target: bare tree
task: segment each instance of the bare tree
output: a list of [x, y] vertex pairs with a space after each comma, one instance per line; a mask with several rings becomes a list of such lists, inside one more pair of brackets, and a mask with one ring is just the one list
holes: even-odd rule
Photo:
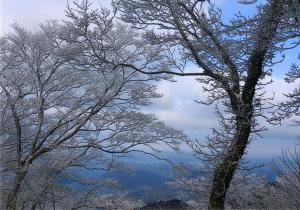
[[[72, 197], [78, 197], [79, 192], [64, 184], [64, 180], [68, 180], [69, 183], [72, 180], [69, 175], [68, 169], [77, 165], [89, 159], [84, 151], [79, 154], [73, 154], [70, 152], [57, 151], [45, 155], [32, 163], [23, 181], [23, 184], [18, 193], [18, 202], [20, 209], [55, 209], [63, 203], [70, 200], [66, 199]], [[7, 196], [11, 187], [13, 175], [11, 169], [7, 169], [0, 175], [10, 177], [5, 180], [2, 180], [2, 197], [1, 208], [4, 210]], [[74, 151], [74, 153], [78, 153], [78, 151]], [[77, 179], [75, 183], [78, 183]]]
[[[229, 209], [257, 209], [268, 208], [275, 209], [278, 202], [274, 203], [275, 199], [273, 198], [279, 198], [278, 193], [273, 189], [271, 184], [268, 181], [266, 177], [260, 175], [250, 174], [247, 171], [242, 173], [236, 174], [231, 184], [226, 197], [225, 207]], [[204, 175], [193, 179], [181, 178], [177, 179], [169, 184], [179, 191], [180, 196], [187, 200], [194, 201], [194, 207], [197, 209], [205, 209], [209, 200], [209, 196], [208, 196], [211, 183], [210, 177]], [[279, 205], [278, 208], [279, 209], [285, 206]]]
[[[288, 150], [283, 150], [282, 154], [278, 161], [274, 161], [274, 169], [278, 176], [275, 187], [275, 191], [281, 195], [281, 200], [284, 200], [286, 207], [293, 208], [300, 208], [300, 204], [299, 200], [300, 194], [300, 157], [299, 142], [293, 150], [287, 149]], [[286, 96], [288, 100], [279, 104], [279, 116], [277, 116], [280, 120], [288, 118], [294, 118], [294, 126], [299, 126], [300, 122], [298, 118], [300, 115], [300, 85], [291, 92], [292, 93], [287, 93]], [[290, 70], [286, 75], [285, 82], [292, 83], [299, 82], [300, 78], [300, 68], [297, 63], [293, 63]], [[300, 60], [300, 54], [298, 58]]]
[[300, 205], [299, 201], [300, 191], [300, 153], [299, 148], [295, 148], [295, 150], [287, 150], [283, 151], [282, 155], [279, 159], [279, 161], [274, 161], [274, 168], [278, 176], [275, 186], [275, 192], [281, 196], [281, 200], [285, 200], [285, 206], [291, 208], [299, 208]]
[[76, 4], [74, 8], [68, 7], [68, 20], [61, 24], [53, 21], [43, 25], [41, 30], [33, 33], [17, 25], [14, 26], [14, 32], [1, 37], [0, 60], [0, 81], [1, 119], [0, 123], [1, 163], [1, 168], [9, 172], [10, 186], [7, 190], [6, 209], [23, 208], [18, 198], [19, 194], [26, 185], [24, 181], [33, 179], [40, 174], [35, 170], [44, 158], [57, 154], [62, 154], [66, 157], [70, 157], [71, 162], [78, 156], [101, 159], [104, 153], [115, 155], [138, 151], [148, 154], [152, 152], [158, 152], [163, 143], [177, 150], [180, 140], [187, 139], [181, 132], [167, 127], [164, 123], [159, 121], [152, 115], [146, 115], [139, 112], [139, 107], [149, 105], [149, 99], [159, 96], [151, 82], [155, 77], [142, 76], [135, 71], [126, 67], [116, 69], [115, 66], [120, 62], [135, 62], [137, 58], [133, 52], [126, 50], [130, 44], [131, 36], [136, 36], [130, 29], [123, 25], [112, 22], [113, 16], [106, 10], [90, 10], [88, 2], [84, 1], [80, 4]]
[[[300, 115], [300, 85], [298, 85], [298, 87], [294, 89], [291, 93], [288, 93], [284, 96], [286, 96], [288, 100], [279, 104], [279, 108], [280, 112], [278, 117], [279, 119], [283, 119], [292, 117], [297, 119], [295, 119], [294, 121], [296, 126], [300, 125], [300, 121], [296, 118], [299, 117]], [[300, 68], [298, 64], [297, 63], [293, 63], [290, 70], [286, 75], [285, 81], [289, 83], [294, 83], [299, 82], [300, 78]], [[300, 60], [300, 55], [298, 55], [298, 60]]]
[[[285, 150], [279, 160], [274, 160], [273, 164], [273, 168], [277, 175], [276, 181], [272, 181], [260, 174], [256, 174], [252, 171], [241, 171], [241, 173], [237, 173], [232, 180], [231, 184], [226, 195], [225, 207], [229, 209], [295, 209], [299, 208], [299, 153], [298, 148], [294, 150]], [[205, 174], [203, 174], [196, 178], [178, 178], [168, 184], [177, 190], [179, 197], [193, 204], [196, 209], [205, 209], [209, 200], [209, 191], [211, 183], [210, 177]]]
[[[129, 67], [144, 74], [157, 75], [198, 76], [197, 80], [205, 85], [203, 90], [209, 93], [208, 100], [201, 103], [210, 104], [216, 102], [219, 106], [217, 111], [221, 129], [213, 129], [213, 136], [209, 138], [206, 144], [197, 145], [193, 147], [203, 158], [211, 162], [213, 167], [212, 185], [210, 192], [209, 209], [224, 209], [224, 202], [228, 188], [247, 146], [255, 133], [259, 133], [263, 128], [258, 127], [258, 117], [265, 117], [264, 112], [266, 99], [261, 90], [268, 82], [262, 79], [271, 74], [270, 67], [281, 61], [276, 60], [278, 53], [283, 53], [286, 49], [296, 47], [299, 43], [299, 1], [281, 0], [270, 0], [258, 5], [256, 14], [247, 18], [239, 13], [229, 22], [223, 20], [222, 12], [211, 1], [187, 0], [115, 0], [114, 5], [120, 12], [120, 18], [124, 21], [131, 24], [133, 28], [143, 31], [142, 36], [145, 43], [152, 47], [150, 51], [141, 58], [145, 61], [133, 64], [125, 63], [119, 64], [118, 67]], [[187, 71], [185, 66], [195, 65], [200, 69], [195, 72]], [[257, 1], [241, 1], [241, 3], [254, 3]], [[157, 59], [154, 63], [153, 57]], [[154, 48], [156, 53], [152, 53]]]

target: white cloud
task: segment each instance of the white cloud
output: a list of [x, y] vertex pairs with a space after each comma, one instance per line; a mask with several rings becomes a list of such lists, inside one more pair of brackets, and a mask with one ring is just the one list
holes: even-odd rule
[[[38, 29], [39, 24], [43, 23], [47, 20], [52, 19], [63, 19], [65, 16], [64, 10], [65, 10], [67, 4], [67, 0], [1, 0], [1, 16], [0, 21], [1, 25], [0, 26], [1, 34], [7, 33], [11, 31], [10, 26], [11, 24], [16, 22], [25, 27], [29, 29]], [[111, 0], [89, 0], [96, 8], [100, 6], [110, 7]], [[68, 1], [72, 3], [72, 0]]]
[[163, 97], [153, 100], [154, 104], [145, 111], [155, 113], [158, 118], [165, 121], [169, 125], [178, 129], [186, 130], [203, 129], [208, 129], [212, 128], [215, 123], [215, 119], [214, 108], [211, 106], [202, 105], [193, 101], [196, 99], [205, 99], [208, 94], [202, 91], [201, 84], [196, 81], [194, 77], [188, 77], [184, 78], [176, 78], [177, 82], [173, 83], [174, 82], [163, 81], [159, 83], [158, 88], [158, 92], [163, 94]]
[[[193, 101], [196, 99], [204, 99], [208, 95], [202, 91], [201, 84], [195, 81], [195, 77], [189, 77], [185, 78], [175, 78], [179, 82], [174, 83], [163, 81], [158, 84], [158, 92], [163, 94], [163, 98], [153, 100], [154, 104], [146, 110], [147, 112], [154, 113], [159, 119], [164, 121], [169, 125], [175, 128], [183, 130], [193, 139], [204, 140], [207, 136], [211, 134], [211, 128], [216, 126], [216, 120], [213, 106], [202, 105]], [[258, 138], [258, 140], [250, 144], [249, 151], [249, 156], [265, 155], [270, 156], [279, 155], [282, 148], [290, 147], [294, 145], [296, 139], [299, 132], [291, 124], [291, 120], [284, 120], [281, 125], [271, 125], [265, 122], [261, 123], [269, 129], [261, 134], [263, 137], [262, 139]], [[273, 96], [273, 92], [275, 94], [273, 103], [277, 103], [286, 100], [285, 96], [282, 94], [290, 92], [296, 87], [296, 84], [288, 84], [282, 79], [277, 77], [273, 77], [274, 82], [265, 87], [263, 90], [267, 92], [266, 96]]]
[[[210, 129], [216, 124], [215, 116], [213, 107], [198, 104], [193, 101], [196, 99], [203, 99], [207, 96], [202, 90], [201, 85], [191, 77], [186, 78], [176, 78], [179, 82], [173, 83], [165, 81], [160, 82], [158, 86], [158, 92], [163, 93], [164, 97], [154, 100], [154, 105], [146, 109], [147, 112], [155, 113], [158, 118], [165, 121], [170, 125], [176, 128], [183, 130], [193, 138], [202, 139], [211, 133]], [[29, 29], [36, 29], [39, 24], [51, 19], [64, 19], [64, 11], [67, 1], [65, 0], [1, 0], [1, 34], [6, 33], [10, 31], [10, 24], [17, 22]], [[267, 149], [270, 153], [278, 153], [279, 149], [292, 144], [298, 132], [294, 127], [290, 127], [291, 121], [285, 121], [282, 126], [274, 126], [266, 125], [270, 129], [262, 134], [265, 138], [251, 144], [249, 151], [252, 154], [264, 153]], [[286, 100], [282, 94], [291, 91], [294, 87], [277, 77], [273, 77], [274, 83], [265, 88], [269, 95], [274, 92], [276, 101]], [[100, 5], [109, 7], [111, 0], [92, 0], [96, 8]], [[289, 65], [282, 65], [275, 70], [283, 68], [288, 68]]]

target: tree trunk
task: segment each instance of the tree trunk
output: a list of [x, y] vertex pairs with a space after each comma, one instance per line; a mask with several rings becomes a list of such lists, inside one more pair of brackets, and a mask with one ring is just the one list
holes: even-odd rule
[[38, 204], [38, 201], [35, 201], [32, 206], [31, 209], [31, 210], [35, 210]]
[[217, 166], [214, 172], [212, 187], [209, 200], [209, 209], [224, 209], [225, 197], [231, 181], [233, 177], [240, 160], [243, 155], [247, 145], [251, 130], [251, 124], [247, 119], [248, 123], [241, 119], [237, 120], [237, 129], [235, 137], [233, 142], [230, 146], [229, 150], [226, 155], [223, 162]]
[[17, 206], [17, 199], [20, 188], [21, 185], [26, 175], [27, 171], [28, 170], [24, 170], [20, 169], [17, 173], [14, 180], [12, 189], [11, 190], [8, 195], [6, 205], [6, 210], [15, 210]]

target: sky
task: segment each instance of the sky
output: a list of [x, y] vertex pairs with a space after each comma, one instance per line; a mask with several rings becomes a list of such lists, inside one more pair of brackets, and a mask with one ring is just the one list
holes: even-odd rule
[[[164, 81], [158, 82], [158, 92], [163, 94], [163, 97], [154, 100], [152, 106], [147, 108], [146, 112], [154, 113], [159, 119], [164, 121], [169, 125], [175, 128], [183, 130], [192, 139], [204, 140], [207, 136], [211, 134], [211, 130], [216, 124], [215, 116], [213, 107], [198, 104], [194, 100], [205, 98], [206, 94], [202, 91], [201, 86], [194, 78], [177, 78], [175, 83]], [[10, 25], [16, 22], [31, 30], [37, 30], [40, 23], [50, 19], [64, 19], [64, 11], [67, 1], [65, 0], [0, 0], [1, 19], [0, 20], [0, 36], [11, 31]], [[280, 155], [282, 149], [293, 147], [299, 133], [296, 127], [292, 126], [291, 120], [286, 120], [279, 126], [266, 125], [269, 130], [262, 133], [263, 138], [257, 140], [251, 143], [248, 150], [248, 155], [252, 157], [270, 157]], [[284, 62], [278, 65], [273, 68], [274, 75], [273, 77], [274, 83], [267, 87], [267, 91], [272, 94], [274, 92], [276, 101], [285, 100], [283, 94], [292, 90], [296, 86], [285, 83], [283, 79], [284, 74], [289, 68], [292, 62], [296, 61], [297, 53], [299, 53], [299, 49], [295, 49], [288, 52]], [[251, 6], [242, 6], [234, 1], [230, 1], [220, 0], [216, 0], [217, 5], [222, 9], [225, 19], [229, 20], [233, 15], [235, 11], [240, 11], [246, 15], [250, 15], [256, 10]], [[110, 7], [111, 0], [91, 0], [95, 7], [103, 6]]]

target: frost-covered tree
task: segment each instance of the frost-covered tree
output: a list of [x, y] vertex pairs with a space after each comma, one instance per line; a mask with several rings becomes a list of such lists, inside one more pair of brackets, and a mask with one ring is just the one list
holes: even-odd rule
[[[300, 121], [298, 118], [300, 115], [300, 85], [299, 85], [290, 93], [288, 93], [284, 96], [286, 96], [288, 100], [286, 102], [282, 102], [279, 106], [281, 111], [279, 118], [287, 118], [292, 117], [296, 120], [294, 120], [296, 127], [297, 125], [299, 126], [300, 125]], [[290, 70], [286, 75], [285, 81], [289, 83], [296, 83], [296, 84], [300, 82], [300, 68], [299, 64], [295, 62], [296, 63], [293, 63]], [[300, 53], [298, 56], [298, 62], [300, 59]]]
[[[144, 76], [127, 67], [115, 68], [118, 63], [138, 61], [135, 53], [127, 49], [136, 34], [127, 27], [112, 21], [113, 17], [107, 10], [94, 11], [89, 9], [89, 4], [85, 1], [81, 4], [76, 4], [74, 8], [69, 7], [67, 11], [68, 20], [61, 23], [53, 21], [44, 25], [37, 32], [30, 32], [15, 24], [13, 32], [0, 38], [0, 109], [1, 117], [0, 122], [1, 170], [5, 170], [8, 175], [4, 178], [7, 184], [0, 192], [7, 195], [3, 200], [6, 209], [20, 209], [24, 203], [20, 202], [22, 197], [26, 200], [35, 190], [38, 194], [36, 198], [37, 204], [51, 194], [52, 188], [46, 185], [53, 186], [50, 182], [40, 187], [36, 186], [29, 194], [25, 192], [39, 175], [38, 169], [43, 160], [55, 155], [63, 155], [61, 166], [58, 161], [49, 162], [49, 168], [44, 170], [42, 176], [50, 176], [50, 181], [56, 180], [57, 173], [53, 173], [53, 177], [47, 173], [52, 167], [64, 170], [70, 165], [77, 164], [91, 160], [101, 161], [107, 153], [113, 158], [132, 151], [150, 154], [157, 151], [164, 144], [176, 150], [180, 142], [186, 138], [181, 132], [168, 127], [153, 116], [139, 112], [139, 108], [150, 104], [150, 99], [160, 96], [155, 91], [155, 87], [151, 82], [155, 77]], [[75, 158], [79, 156], [81, 161], [74, 162]], [[25, 181], [33, 181], [27, 185]], [[48, 193], [42, 192], [49, 189]]]
[[[299, 40], [299, 0], [270, 0], [262, 2], [254, 1], [239, 1], [244, 4], [250, 4], [257, 3], [257, 12], [251, 16], [244, 16], [239, 12], [230, 21], [224, 20], [221, 9], [217, 8], [212, 1], [188, 0], [115, 0], [114, 5], [120, 12], [120, 18], [124, 21], [133, 25], [132, 27], [141, 31], [144, 42], [157, 50], [147, 51], [142, 60], [134, 64], [125, 62], [119, 67], [130, 67], [141, 73], [157, 75], [197, 76], [197, 80], [204, 84], [204, 90], [210, 94], [204, 103], [209, 104], [216, 102], [219, 106], [217, 112], [221, 128], [213, 129], [213, 135], [208, 140], [206, 144], [199, 144], [193, 147], [200, 157], [207, 160], [212, 164], [212, 177], [209, 204], [209, 209], [224, 209], [224, 200], [234, 174], [254, 133], [257, 133], [262, 130], [257, 124], [258, 117], [264, 117], [265, 103], [266, 99], [260, 90], [266, 84], [264, 78], [271, 73], [269, 68], [278, 62], [277, 55], [284, 52], [287, 48], [297, 47]], [[193, 72], [186, 69], [185, 66], [195, 66], [199, 69]], [[153, 61], [153, 57], [160, 61]]]
[[[18, 194], [18, 206], [22, 209], [58, 209], [56, 208], [71, 209], [69, 208], [62, 208], [71, 206], [76, 200], [78, 202], [84, 199], [82, 197], [87, 193], [86, 190], [89, 186], [85, 177], [79, 176], [75, 176], [74, 173], [78, 173], [77, 167], [96, 156], [87, 155], [85, 151], [79, 152], [75, 150], [74, 152], [58, 151], [52, 152], [45, 155], [32, 163], [30, 168], [25, 177], [21, 188]], [[5, 205], [8, 193], [12, 183], [11, 178], [13, 175], [10, 169], [7, 168], [1, 171], [2, 180], [1, 181], [2, 186], [1, 187], [2, 194], [1, 195], [1, 209], [5, 209]], [[101, 189], [104, 188], [104, 180], [93, 180], [93, 187], [101, 184]], [[83, 186], [78, 189], [76, 189], [76, 186]], [[101, 163], [105, 162], [102, 158]], [[4, 177], [11, 177], [5, 179]]]
[[278, 177], [274, 186], [275, 190], [274, 190], [276, 194], [280, 195], [281, 199], [279, 200], [284, 201], [285, 207], [298, 209], [300, 206], [300, 199], [299, 201], [300, 193], [300, 151], [298, 146], [293, 150], [285, 150], [282, 154], [278, 161], [274, 161], [274, 167], [276, 174], [277, 172]]
[[[281, 191], [279, 186], [280, 186], [279, 182], [272, 183], [264, 176], [246, 172], [244, 172], [235, 175], [230, 186], [226, 195], [225, 207], [229, 209], [283, 209], [287, 208], [296, 209], [295, 203], [291, 203], [289, 200], [284, 197]], [[209, 196], [208, 196], [211, 183], [210, 178], [206, 176], [200, 176], [200, 177], [191, 179], [183, 178], [179, 178], [169, 184], [178, 192], [178, 197], [184, 200], [186, 200], [196, 209], [205, 209], [209, 201]], [[288, 174], [282, 173], [286, 176]], [[293, 194], [292, 198], [295, 198]]]

